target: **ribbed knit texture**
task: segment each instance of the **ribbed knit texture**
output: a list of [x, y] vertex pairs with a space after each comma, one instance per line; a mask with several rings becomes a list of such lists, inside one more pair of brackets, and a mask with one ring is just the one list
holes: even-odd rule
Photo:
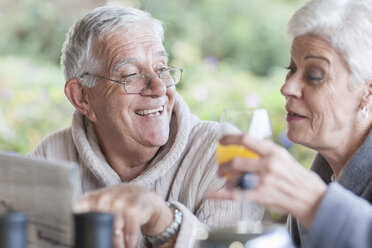
[[[220, 227], [234, 222], [236, 214], [233, 209], [235, 205], [230, 201], [217, 201], [204, 199], [204, 193], [209, 189], [219, 189], [223, 187], [225, 181], [217, 177], [218, 166], [214, 155], [220, 127], [219, 123], [202, 121], [190, 113], [189, 109], [181, 97], [177, 94], [171, 122], [171, 131], [168, 143], [164, 146], [144, 172], [128, 183], [135, 183], [155, 192], [165, 200], [175, 202], [183, 212], [183, 220], [175, 247], [192, 247], [194, 237], [207, 228], [204, 224], [210, 227]], [[97, 138], [95, 134], [93, 124], [77, 111], [73, 117], [72, 125], [68, 128], [49, 135], [38, 145], [30, 155], [38, 157], [67, 160], [76, 162], [81, 166], [83, 191], [86, 192], [103, 187], [122, 183], [118, 175], [106, 161], [99, 147]], [[145, 247], [142, 238], [136, 247]], [[256, 215], [260, 218], [260, 210]]]

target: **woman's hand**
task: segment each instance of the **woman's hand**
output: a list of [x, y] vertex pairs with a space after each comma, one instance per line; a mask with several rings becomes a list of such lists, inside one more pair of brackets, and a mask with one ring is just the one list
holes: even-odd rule
[[98, 212], [106, 212], [114, 214], [115, 218], [114, 227], [115, 233], [114, 242], [115, 248], [131, 248], [136, 246], [138, 232], [141, 228], [144, 235], [155, 236], [165, 230], [173, 220], [173, 215], [171, 211], [164, 201], [156, 194], [139, 186], [130, 184], [123, 184], [112, 187], [104, 188], [100, 190], [87, 193], [76, 204], [74, 209], [76, 213], [97, 211]]
[[[228, 175], [227, 189], [222, 191], [208, 191], [205, 197], [217, 199], [232, 199], [239, 200], [244, 199], [258, 203], [268, 207], [276, 208], [289, 213], [296, 217], [305, 227], [309, 228], [317, 208], [327, 188], [326, 184], [314, 173], [304, 168], [283, 148], [267, 140], [261, 140], [255, 139], [246, 135], [226, 135], [220, 141], [221, 145], [239, 144], [256, 153], [261, 157], [257, 159], [241, 158], [238, 157], [226, 163], [220, 165], [218, 172], [220, 176]], [[241, 175], [247, 173], [256, 173], [259, 178], [258, 184], [255, 188], [248, 190], [241, 190], [232, 186], [237, 184], [237, 180]]]

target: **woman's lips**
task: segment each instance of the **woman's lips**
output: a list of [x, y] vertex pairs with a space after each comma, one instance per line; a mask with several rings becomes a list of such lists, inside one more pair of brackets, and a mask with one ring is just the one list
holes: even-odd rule
[[307, 117], [305, 116], [303, 116], [299, 114], [292, 111], [288, 111], [286, 119], [288, 120], [286, 121], [295, 121], [302, 120]]

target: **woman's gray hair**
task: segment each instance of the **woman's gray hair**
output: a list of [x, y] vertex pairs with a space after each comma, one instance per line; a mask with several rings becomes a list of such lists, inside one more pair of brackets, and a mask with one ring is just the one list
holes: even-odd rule
[[164, 36], [164, 27], [162, 22], [152, 17], [150, 13], [137, 9], [129, 7], [116, 7], [108, 6], [106, 7], [99, 7], [89, 12], [86, 16], [79, 20], [72, 26], [68, 32], [62, 49], [61, 66], [66, 80], [73, 78], [80, 78], [81, 84], [86, 87], [94, 87], [96, 83], [95, 78], [91, 77], [80, 77], [86, 72], [94, 73], [99, 68], [99, 60], [94, 55], [92, 47], [95, 39], [102, 39], [106, 35], [111, 33], [119, 29], [129, 30], [138, 26], [139, 25], [147, 25], [163, 42]]
[[372, 0], [311, 0], [301, 8], [293, 15], [288, 24], [288, 33], [294, 38], [308, 34], [313, 34], [318, 35], [330, 43], [335, 50], [338, 51], [346, 62], [351, 72], [350, 83], [355, 86], [363, 85], [372, 79]]

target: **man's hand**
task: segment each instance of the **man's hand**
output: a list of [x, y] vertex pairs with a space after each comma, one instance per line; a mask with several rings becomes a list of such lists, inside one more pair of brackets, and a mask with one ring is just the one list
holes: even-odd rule
[[77, 213], [94, 211], [99, 212], [107, 212], [115, 215], [114, 230], [115, 235], [114, 240], [115, 248], [131, 248], [136, 246], [138, 232], [141, 228], [144, 235], [155, 236], [165, 230], [173, 220], [173, 215], [163, 199], [153, 192], [145, 189], [137, 185], [125, 184], [121, 184], [116, 186], [105, 188], [100, 190], [87, 193], [78, 201], [74, 208]]

